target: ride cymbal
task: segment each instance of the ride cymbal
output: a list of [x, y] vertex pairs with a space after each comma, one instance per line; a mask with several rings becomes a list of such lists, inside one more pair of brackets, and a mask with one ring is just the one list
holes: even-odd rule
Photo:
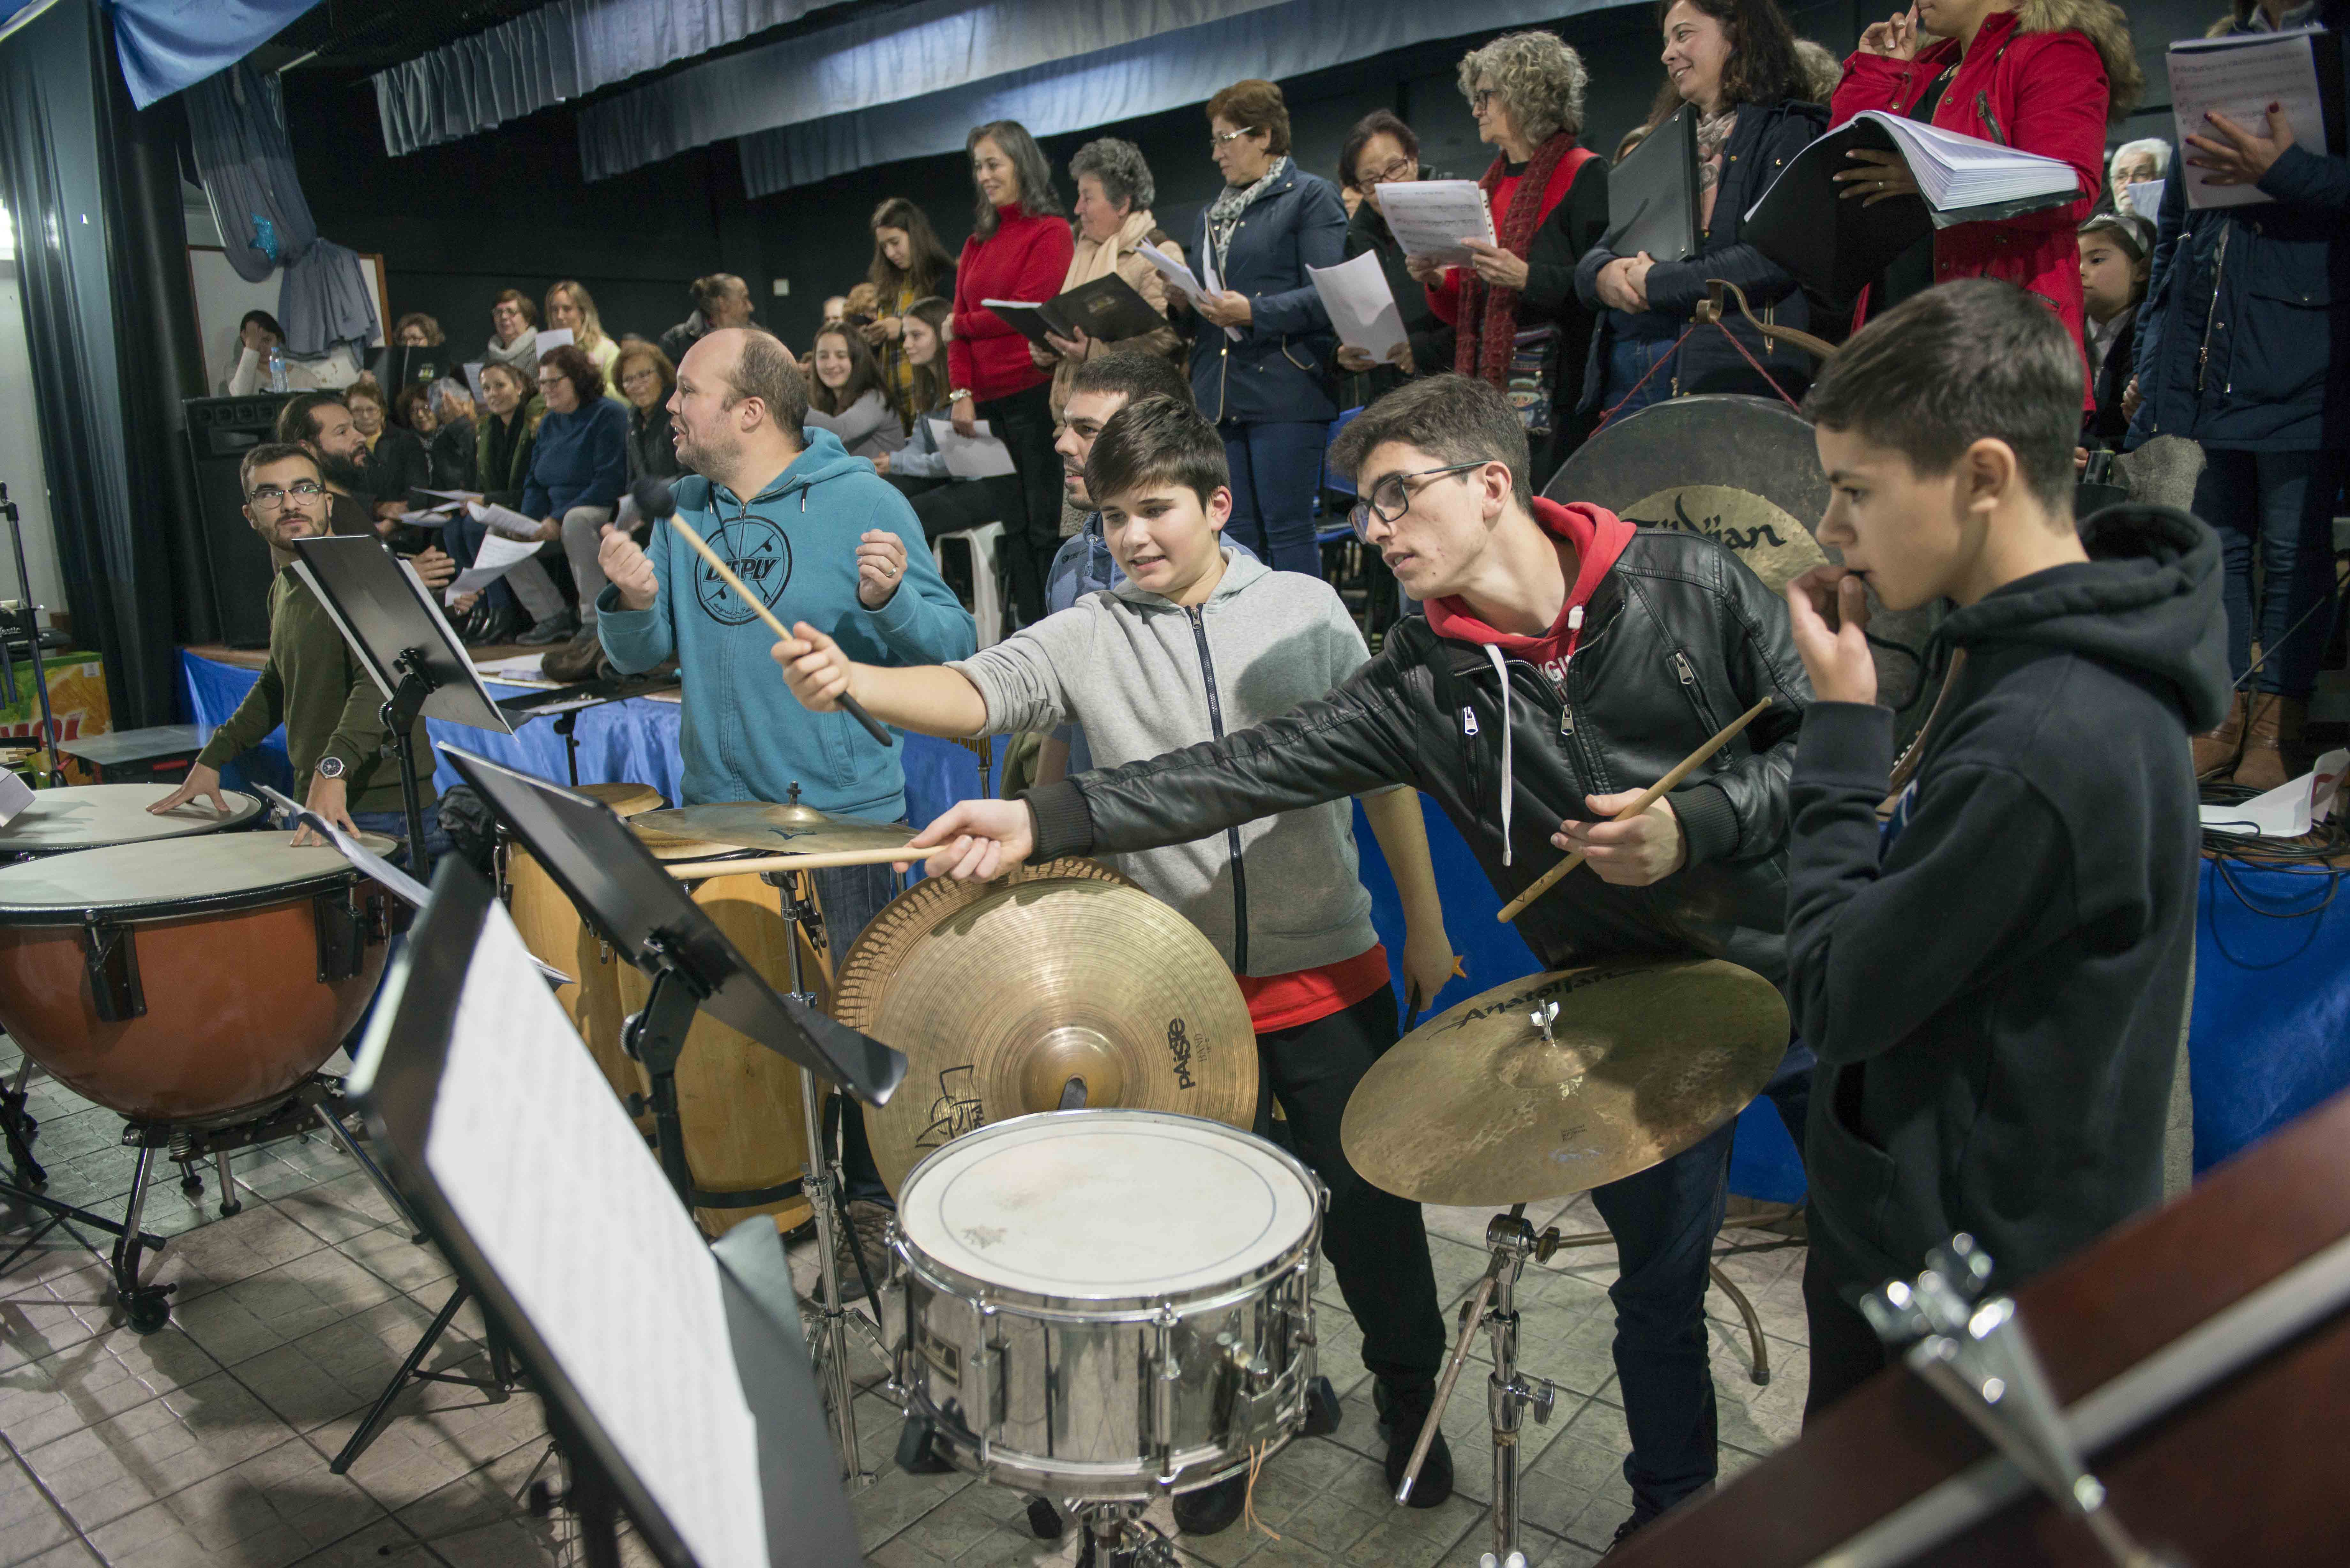
[[[1723, 961], [1634, 960], [1531, 976], [1481, 994], [1421, 1024], [1375, 1064], [1351, 1096], [1342, 1123], [1342, 1147], [1357, 1171], [1378, 1188], [1417, 1201], [1451, 1206], [1497, 1207], [1568, 1196], [1635, 1174], [1693, 1145], [1735, 1116], [1767, 1083], [1788, 1045], [1789, 1013], [1777, 991], [1761, 976]], [[1558, 1009], [1545, 1034], [1534, 1015], [1553, 1004]]]
[[746, 802], [712, 804], [641, 813], [630, 824], [662, 859], [691, 858], [677, 852], [682, 844], [720, 846], [717, 853], [748, 849], [772, 855], [805, 855], [902, 846], [910, 836], [906, 827], [828, 814], [806, 805]]
[[908, 1078], [885, 1108], [863, 1107], [875, 1164], [893, 1192], [925, 1154], [957, 1136], [1013, 1116], [1060, 1108], [1073, 1079], [1083, 1080], [1085, 1106], [1174, 1111], [1249, 1127], [1259, 1091], [1254, 1032], [1240, 990], [1211, 943], [1177, 912], [1099, 863], [1070, 857], [1025, 867], [986, 884], [927, 878], [887, 906], [851, 946], [835, 984], [835, 1017], [907, 1054]]

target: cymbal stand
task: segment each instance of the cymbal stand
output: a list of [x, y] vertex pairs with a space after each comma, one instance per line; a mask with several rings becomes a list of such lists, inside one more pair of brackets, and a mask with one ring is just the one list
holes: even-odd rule
[[1478, 1330], [1489, 1333], [1493, 1369], [1487, 1381], [1493, 1452], [1492, 1555], [1505, 1563], [1519, 1548], [1520, 1503], [1518, 1438], [1524, 1411], [1531, 1407], [1537, 1424], [1546, 1424], [1555, 1403], [1555, 1388], [1548, 1380], [1522, 1375], [1515, 1366], [1519, 1322], [1514, 1307], [1514, 1289], [1527, 1257], [1546, 1262], [1560, 1242], [1555, 1226], [1538, 1235], [1523, 1218], [1523, 1202], [1489, 1221], [1486, 1239], [1492, 1256], [1463, 1313], [1461, 1328], [1395, 1500], [1407, 1502]]
[[[855, 1234], [847, 1220], [840, 1171], [826, 1151], [821, 1125], [822, 1086], [807, 1067], [799, 1068], [806, 1158], [803, 1190], [810, 1201], [816, 1236], [820, 1280], [817, 1320], [812, 1339], [821, 1368], [823, 1386], [835, 1415], [835, 1434], [846, 1481], [852, 1492], [874, 1483], [878, 1477], [862, 1467], [854, 1405], [855, 1389], [848, 1363], [850, 1322], [854, 1322], [873, 1342], [875, 1351], [886, 1361], [878, 1327], [847, 1308], [841, 1294], [836, 1251], [840, 1234]], [[777, 888], [789, 956], [792, 998], [814, 1008], [817, 1000], [806, 987], [801, 954], [804, 929], [811, 910], [798, 874], [779, 874], [766, 877]], [[858, 1248], [856, 1262], [878, 1314], [880, 1304]], [[844, 1099], [842, 1116], [858, 1114]]]

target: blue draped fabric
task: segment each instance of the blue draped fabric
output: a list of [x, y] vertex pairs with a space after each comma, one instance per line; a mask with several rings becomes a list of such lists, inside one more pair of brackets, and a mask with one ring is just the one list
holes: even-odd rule
[[2322, 868], [2290, 870], [2207, 861], [2202, 875], [2189, 1054], [2194, 1123], [2194, 1165], [2199, 1174], [2350, 1085], [2350, 900], [2335, 898], [2343, 872]]
[[110, 0], [117, 54], [134, 104], [140, 109], [229, 67], [313, 7], [318, 0], [210, 0], [195, 5], [185, 0]]

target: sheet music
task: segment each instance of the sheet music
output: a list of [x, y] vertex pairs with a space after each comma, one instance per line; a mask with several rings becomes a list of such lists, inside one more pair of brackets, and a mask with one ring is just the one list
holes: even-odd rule
[[[1205, 283], [1184, 263], [1166, 254], [1155, 245], [1146, 244], [1137, 247], [1136, 253], [1165, 278], [1169, 286], [1188, 299], [1195, 306], [1211, 298], [1213, 291], [1221, 292], [1221, 284], [1215, 279], [1211, 264], [1203, 254], [1201, 262], [1208, 276]], [[1230, 339], [1239, 341], [1242, 336], [1238, 328], [1228, 327], [1223, 329]]]
[[987, 420], [974, 421], [974, 434], [967, 439], [955, 431], [949, 418], [929, 417], [935, 445], [952, 475], [959, 479], [1014, 474], [1015, 470], [1006, 445], [991, 432]]
[[1407, 255], [1452, 265], [1466, 265], [1472, 257], [1461, 241], [1471, 238], [1489, 244], [1495, 243], [1495, 232], [1486, 197], [1476, 182], [1462, 179], [1393, 182], [1380, 186], [1380, 208], [1393, 235]]
[[452, 605], [462, 596], [480, 591], [524, 561], [538, 554], [538, 544], [514, 539], [497, 532], [484, 535], [476, 551], [474, 564], [459, 574], [446, 587], [443, 594], [444, 601]]
[[2158, 223], [2160, 204], [2165, 192], [2166, 180], [2158, 180], [2150, 182], [2128, 183], [2125, 188], [2130, 212], [2147, 220], [2151, 223]]
[[542, 356], [558, 348], [576, 346], [576, 337], [572, 329], [546, 327], [538, 329], [536, 341], [537, 350]]
[[557, 1003], [543, 985], [529, 981], [529, 956], [504, 908], [493, 902], [463, 985], [425, 1148], [426, 1165], [485, 1260], [536, 1327], [593, 1414], [703, 1568], [766, 1568], [768, 1562], [755, 1424], [742, 1394], [714, 1258]]
[[494, 534], [515, 539], [535, 539], [542, 523], [501, 504], [474, 503], [469, 508], [473, 517], [484, 524]]
[[[2266, 135], [2268, 103], [2279, 102], [2299, 144], [2321, 151], [2327, 146], [2312, 38], [2306, 32], [2275, 34], [2255, 38], [2195, 39], [2172, 43], [2167, 56], [2179, 156], [2183, 159], [2199, 155], [2186, 141], [2190, 134], [2225, 141], [2203, 118], [2210, 111], [2224, 114], [2241, 127]], [[2181, 166], [2174, 172], [2187, 181], [2187, 202], [2191, 209], [2235, 206], [2272, 201], [2254, 185], [2208, 185], [2210, 171]]]
[[1340, 342], [1363, 350], [1376, 361], [1384, 364], [1392, 349], [1407, 341], [1407, 334], [1391, 288], [1376, 254], [1367, 252], [1334, 267], [1319, 268], [1308, 266], [1306, 270], [1329, 315]]

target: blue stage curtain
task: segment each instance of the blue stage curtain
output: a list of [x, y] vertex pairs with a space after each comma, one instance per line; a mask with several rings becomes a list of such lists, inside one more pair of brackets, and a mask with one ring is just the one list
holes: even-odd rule
[[183, 0], [110, 0], [120, 71], [140, 109], [230, 67], [316, 5], [318, 0], [208, 0], [197, 5]]

